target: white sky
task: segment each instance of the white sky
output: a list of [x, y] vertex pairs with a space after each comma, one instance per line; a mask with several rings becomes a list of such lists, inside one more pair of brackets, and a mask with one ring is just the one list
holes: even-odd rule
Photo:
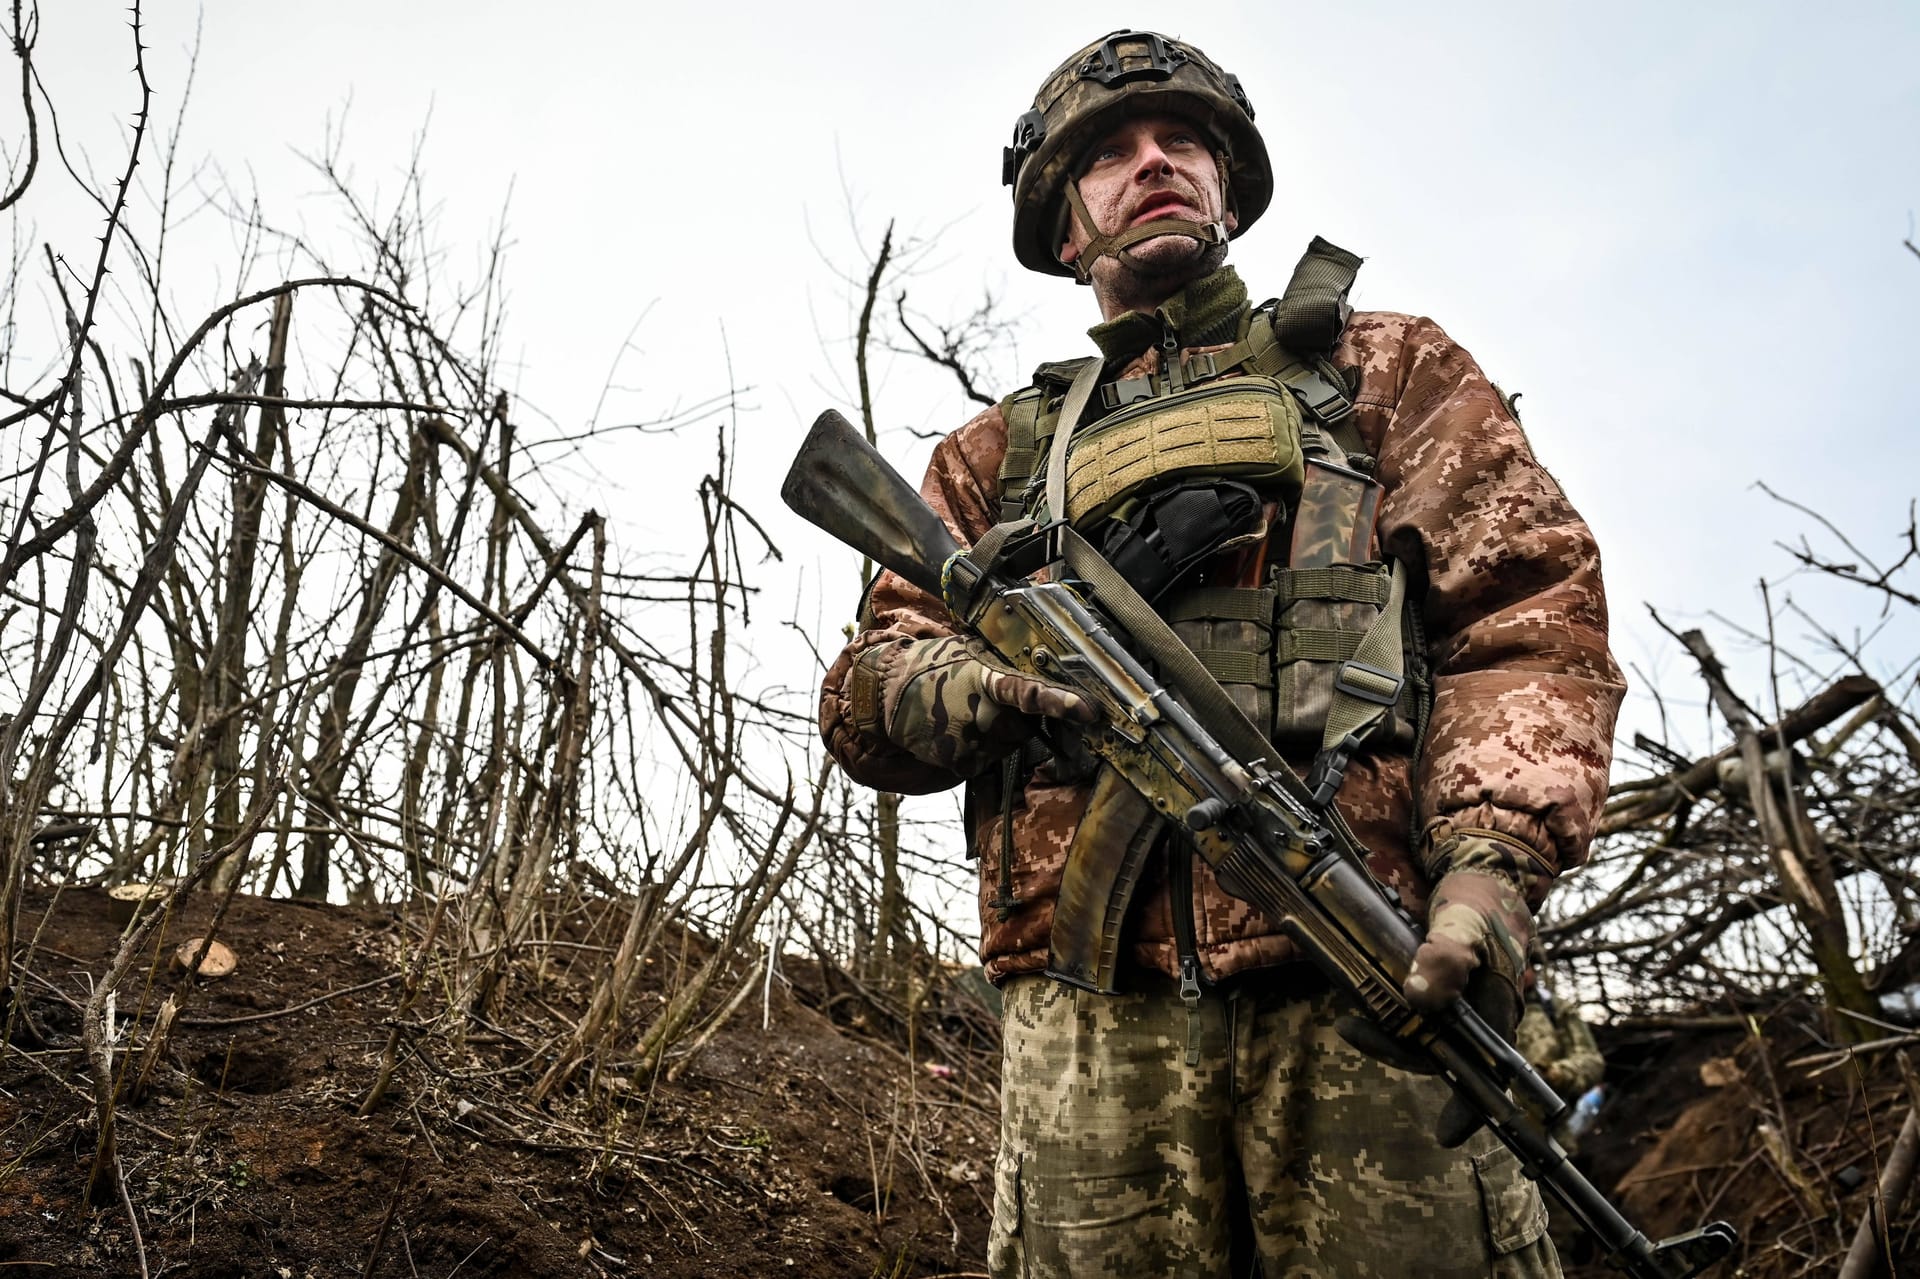
[[[1596, 528], [1605, 554], [1620, 656], [1691, 699], [1696, 682], [1640, 605], [1692, 622], [1711, 608], [1760, 625], [1755, 580], [1788, 567], [1770, 541], [1806, 526], [1750, 487], [1761, 478], [1843, 522], [1874, 553], [1891, 548], [1914, 493], [1915, 338], [1920, 332], [1920, 259], [1901, 246], [1920, 198], [1920, 13], [1912, 4], [1281, 4], [1190, 6], [1176, 27], [1246, 83], [1281, 175], [1276, 207], [1233, 250], [1256, 298], [1277, 292], [1313, 233], [1366, 255], [1357, 304], [1434, 315], [1521, 403], [1534, 445]], [[523, 3], [218, 1], [150, 6], [146, 25], [158, 123], [172, 127], [197, 18], [205, 34], [182, 147], [258, 193], [269, 218], [323, 232], [338, 220], [296, 153], [320, 151], [331, 118], [362, 188], [390, 199], [418, 131], [452, 269], [467, 276], [505, 208], [514, 390], [569, 429], [586, 423], [626, 333], [641, 320], [605, 420], [652, 418], [725, 389], [729, 373], [755, 389], [741, 423], [738, 492], [789, 552], [754, 645], [764, 683], [812, 684], [805, 654], [782, 635], [778, 620], [797, 597], [803, 621], [833, 631], [851, 606], [854, 567], [778, 505], [777, 484], [801, 432], [847, 385], [849, 309], [823, 254], [851, 269], [887, 220], [941, 244], [911, 289], [920, 310], [954, 316], [990, 288], [1024, 319], [1019, 347], [996, 371], [1002, 392], [1037, 361], [1083, 353], [1092, 298], [1066, 281], [1023, 273], [1011, 259], [999, 150], [1042, 75], [1104, 29], [1166, 21], [1159, 6], [1108, 5], [1104, 17], [993, 0], [968, 5]], [[102, 173], [118, 171], [134, 95], [123, 3], [94, 0], [44, 1], [39, 60], [73, 145]], [[614, 436], [571, 469], [577, 503], [612, 511], [629, 552], [692, 543], [670, 514], [711, 462], [712, 432], [675, 440]], [[887, 427], [946, 428], [969, 414], [949, 381], [898, 361], [881, 370], [880, 411]], [[208, 214], [171, 268], [184, 305], [228, 297], [227, 232]], [[930, 444], [895, 430], [884, 443], [915, 478]], [[1846, 625], [1871, 624], [1872, 606], [1853, 592], [1837, 595]], [[0, 139], [19, 140], [18, 100], [5, 90]], [[82, 222], [36, 228], [78, 245]]]

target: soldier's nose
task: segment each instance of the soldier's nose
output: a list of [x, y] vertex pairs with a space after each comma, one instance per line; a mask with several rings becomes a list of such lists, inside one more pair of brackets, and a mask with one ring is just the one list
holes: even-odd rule
[[1138, 160], [1137, 176], [1142, 179], [1164, 175], [1172, 172], [1172, 165], [1170, 159], [1157, 143], [1148, 142], [1143, 144]]

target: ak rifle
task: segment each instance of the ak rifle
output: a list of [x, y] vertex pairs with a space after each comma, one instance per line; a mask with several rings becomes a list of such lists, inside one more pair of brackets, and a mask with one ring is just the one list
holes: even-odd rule
[[[796, 513], [944, 602], [954, 619], [1016, 668], [1072, 688], [1098, 708], [1100, 719], [1086, 730], [1087, 743], [1163, 816], [1180, 824], [1226, 891], [1256, 906], [1294, 939], [1306, 956], [1411, 1058], [1429, 1062], [1537, 1180], [1604, 1248], [1614, 1268], [1642, 1279], [1689, 1279], [1725, 1257], [1737, 1243], [1736, 1231], [1721, 1221], [1654, 1244], [1575, 1168], [1550, 1131], [1567, 1106], [1516, 1051], [1462, 998], [1436, 1014], [1415, 1011], [1401, 992], [1422, 932], [1398, 900], [1367, 872], [1363, 850], [1330, 802], [1323, 803], [1269, 750], [1230, 751], [1187, 707], [1208, 702], [1181, 682], [1185, 705], [1115, 637], [1074, 584], [1028, 579], [1068, 550], [1075, 534], [1063, 524], [1003, 526], [966, 551], [918, 494], [839, 413], [829, 410], [815, 422], [786, 476], [781, 496]], [[1095, 583], [1092, 604], [1142, 624], [1136, 601], [1105, 599]], [[1513, 1097], [1530, 1099], [1549, 1119], [1536, 1121]], [[1090, 563], [1083, 544], [1073, 558]]]

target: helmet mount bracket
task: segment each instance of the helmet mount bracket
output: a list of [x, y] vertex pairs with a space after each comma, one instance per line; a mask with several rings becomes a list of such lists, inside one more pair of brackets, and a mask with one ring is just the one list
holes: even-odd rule
[[[1164, 80], [1171, 78], [1175, 69], [1189, 61], [1185, 51], [1177, 47], [1170, 47], [1165, 38], [1155, 33], [1121, 31], [1106, 37], [1082, 63], [1080, 69], [1080, 78], [1093, 80], [1107, 88], [1139, 79]], [[1148, 65], [1123, 70], [1123, 59], [1118, 46], [1122, 43], [1146, 43]]]

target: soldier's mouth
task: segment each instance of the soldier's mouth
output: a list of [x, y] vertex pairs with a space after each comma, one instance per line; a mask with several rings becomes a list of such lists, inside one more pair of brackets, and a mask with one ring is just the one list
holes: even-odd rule
[[1150, 197], [1138, 210], [1128, 225], [1137, 225], [1143, 222], [1157, 218], [1192, 212], [1192, 207], [1182, 198], [1176, 195], [1169, 194]]

